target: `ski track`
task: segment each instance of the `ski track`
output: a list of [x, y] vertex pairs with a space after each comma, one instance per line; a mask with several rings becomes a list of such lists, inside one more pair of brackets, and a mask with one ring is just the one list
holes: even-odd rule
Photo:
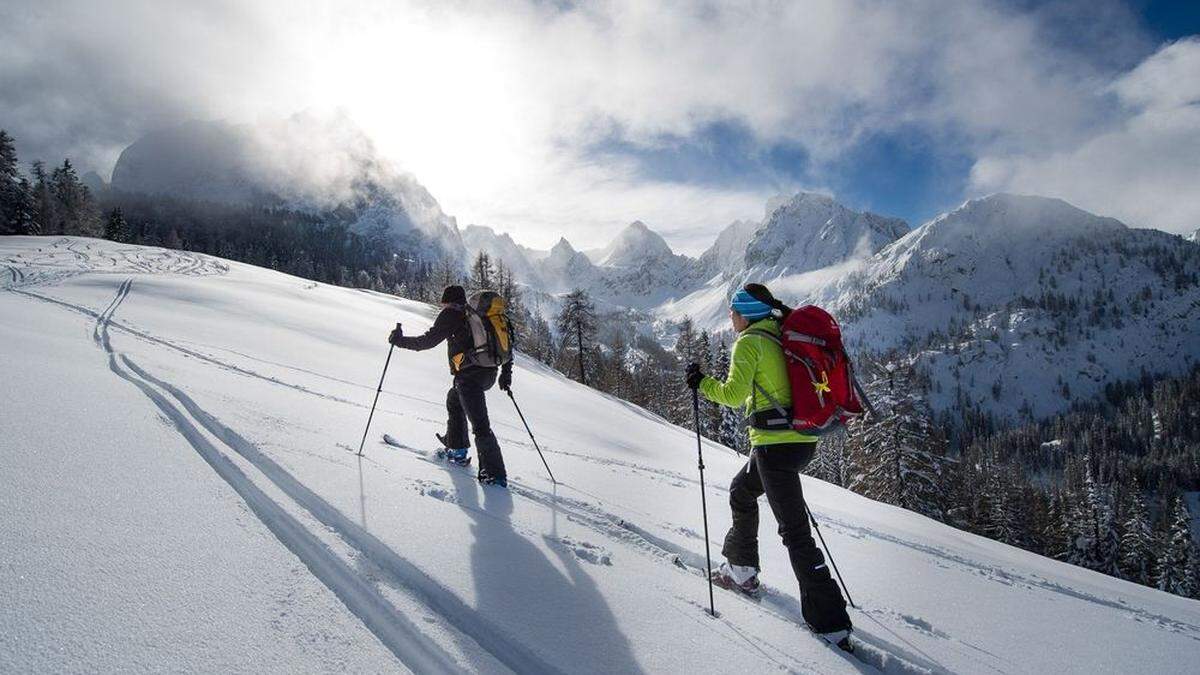
[[251, 443], [204, 410], [178, 388], [153, 376], [125, 355], [113, 350], [108, 332], [114, 314], [131, 292], [132, 278], [123, 283], [110, 305], [98, 316], [93, 335], [108, 356], [110, 371], [141, 389], [205, 461], [239, 495], [259, 520], [401, 661], [415, 672], [456, 672], [464, 667], [404, 617], [364, 578], [260, 488], [199, 430], [204, 429], [222, 444], [246, 460], [292, 500], [378, 567], [394, 587], [406, 592], [516, 673], [557, 673], [561, 671], [534, 654], [493, 623], [478, 616], [451, 591], [432, 581], [427, 575], [301, 483]]
[[[226, 370], [323, 399], [364, 409], [370, 408], [366, 404], [311, 389], [302, 385], [289, 382], [248, 369], [180, 346], [167, 340], [160, 338], [117, 321], [106, 321], [105, 325], [127, 333], [144, 341], [159, 345]], [[92, 317], [100, 317], [103, 313], [99, 314], [91, 309], [41, 294], [15, 288], [8, 288], [10, 292], [56, 305]], [[423, 421], [434, 422], [434, 419], [418, 418]], [[394, 410], [394, 414], [405, 414]]]
[[[510, 477], [508, 490], [513, 493], [556, 512], [563, 512], [569, 521], [583, 526], [617, 543], [626, 545], [660, 562], [671, 564], [678, 569], [701, 579], [707, 575], [704, 556], [672, 543], [651, 533], [643, 527], [585, 502], [534, 488]], [[853, 657], [858, 663], [886, 673], [906, 674], [950, 673], [930, 656], [918, 656], [867, 633], [860, 627], [856, 627], [855, 636], [859, 641], [859, 650]], [[741, 597], [740, 599], [755, 605], [757, 609], [779, 620], [794, 624], [806, 632], [808, 628], [802, 616], [799, 601], [787, 594], [768, 587], [766, 596], [760, 604]], [[385, 433], [385, 445], [411, 453], [418, 459], [451, 470], [459, 470], [431, 457], [429, 452], [406, 445]], [[770, 644], [756, 636], [757, 644]], [[425, 491], [430, 497], [439, 498], [438, 494]], [[571, 488], [569, 484], [560, 481], [559, 486]], [[729, 592], [730, 597], [740, 597]]]
[[107, 355], [110, 370], [142, 391], [205, 461], [242, 499], [254, 514], [280, 542], [302, 561], [314, 576], [320, 581], [404, 664], [415, 672], [451, 672], [463, 669], [453, 657], [438, 648], [402, 615], [371, 585], [282, 507], [258, 487], [245, 473], [202, 434], [189, 416], [147, 381], [134, 373], [140, 371], [127, 357], [113, 349], [108, 333], [111, 317], [129, 295], [133, 283], [125, 281], [107, 310], [97, 317], [96, 340]]
[[1200, 642], [1200, 626], [1172, 619], [1128, 604], [1119, 600], [1110, 600], [1032, 575], [1026, 576], [956, 554], [939, 547], [917, 543], [875, 529], [830, 518], [824, 518], [825, 522], [839, 530], [852, 536], [873, 538], [906, 547], [949, 562], [1001, 584], [1008, 585], [1020, 584], [1027, 588], [1047, 590], [1075, 599], [1126, 612], [1136, 619], [1150, 622]]

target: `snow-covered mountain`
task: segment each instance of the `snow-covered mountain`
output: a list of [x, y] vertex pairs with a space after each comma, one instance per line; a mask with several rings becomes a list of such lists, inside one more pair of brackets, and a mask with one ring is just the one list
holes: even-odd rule
[[818, 303], [836, 312], [855, 348], [876, 352], [898, 349], [921, 352], [918, 364], [935, 387], [930, 403], [940, 412], [969, 401], [1002, 417], [1048, 416], [1099, 393], [1107, 383], [1148, 373], [1178, 373], [1200, 356], [1200, 341], [1188, 338], [1200, 332], [1200, 252], [1189, 243], [1158, 231], [1130, 229], [1115, 219], [1096, 216], [1056, 199], [999, 194], [971, 201], [911, 231], [902, 221], [844, 207], [823, 194], [801, 193], [777, 202], [761, 223], [734, 222], [698, 260], [673, 254], [663, 239], [639, 222], [629, 226], [591, 259], [562, 239], [547, 256], [527, 262], [542, 274], [541, 291], [554, 294], [581, 286], [609, 308], [633, 308], [646, 318], [645, 333], [670, 336], [671, 330], [649, 321], [674, 322], [688, 315], [701, 329], [726, 330], [729, 293], [749, 280], [764, 282], [791, 304]]
[[711, 247], [699, 257], [698, 262], [705, 274], [710, 277], [717, 274], [732, 278], [744, 266], [746, 250], [762, 223], [748, 220], [738, 220], [725, 227], [719, 234]]
[[843, 275], [835, 275], [797, 300], [816, 302], [835, 310], [852, 345], [876, 351], [897, 348], [920, 353], [919, 362], [932, 378], [932, 404], [940, 410], [964, 401], [1011, 419], [1023, 410], [1038, 418], [1063, 410], [1074, 400], [1085, 400], [1101, 392], [1106, 383], [1150, 373], [1179, 373], [1200, 356], [1200, 342], [1193, 338], [1200, 329], [1200, 250], [1162, 231], [1130, 229], [1114, 219], [1095, 216], [1058, 199], [1000, 194], [972, 201], [919, 227]]
[[502, 261], [518, 281], [533, 288], [542, 288], [544, 284], [540, 274], [529, 254], [529, 250], [516, 243], [508, 233], [500, 234], [487, 226], [470, 225], [462, 230], [462, 240], [466, 251], [470, 252], [471, 258], [482, 252], [487, 254], [493, 260]]
[[829, 196], [815, 193], [800, 193], [773, 211], [762, 226], [758, 228], [746, 251], [741, 270], [758, 278], [775, 278], [818, 270], [855, 258], [867, 257], [909, 232], [905, 221], [868, 212], [858, 212], [841, 205]]
[[490, 228], [474, 228], [465, 240], [468, 256], [483, 251], [503, 259], [510, 268], [529, 271], [523, 280], [537, 291], [554, 294], [582, 287], [603, 304], [649, 312], [663, 319], [677, 319], [686, 313], [700, 320], [702, 327], [719, 320], [724, 311], [716, 297], [723, 297], [747, 278], [770, 279], [796, 275], [870, 255], [909, 230], [903, 221], [849, 209], [822, 194], [800, 193], [791, 198], [774, 200], [764, 222], [736, 221], [725, 228], [710, 248], [696, 259], [674, 253], [663, 237], [639, 220], [621, 230], [606, 247], [590, 251], [577, 251], [564, 237], [548, 252], [533, 252], [495, 234]]
[[1200, 243], [1200, 227], [1189, 236], [1187, 238], [1188, 240], [1195, 243]]
[[727, 299], [734, 290], [750, 280], [767, 283], [782, 297], [796, 297], [823, 285], [908, 232], [907, 224], [902, 220], [850, 209], [823, 194], [801, 192], [787, 199], [773, 199], [763, 223], [752, 226], [747, 223], [735, 223], [724, 230], [710, 249], [701, 256], [702, 280], [686, 292], [652, 310], [655, 315], [666, 320], [678, 320], [685, 316], [692, 318], [699, 327], [717, 330], [727, 328]]
[[648, 261], [652, 261], [673, 255], [672, 250], [663, 238], [640, 221], [635, 221], [626, 227], [604, 248], [599, 251], [593, 259], [598, 265], [608, 267], [637, 267]]
[[[441, 356], [395, 351], [362, 458], [355, 455], [383, 364], [386, 333], [397, 320], [414, 333], [429, 326], [432, 308], [381, 294], [329, 286], [203, 255], [78, 238], [4, 237], [0, 243], [0, 369], [10, 393], [0, 411], [1, 589], [0, 672], [156, 670], [420, 672], [993, 673], [1192, 672], [1200, 628], [1200, 603], [1030, 554], [804, 477], [804, 491], [854, 598], [858, 661], [831, 649], [804, 630], [795, 582], [770, 514], [762, 517], [761, 548], [765, 598], [757, 604], [717, 589], [715, 619], [706, 615], [705, 544], [699, 508], [695, 436], [643, 410], [577, 384], [519, 356], [513, 390], [559, 483], [553, 485], [512, 406], [493, 391], [491, 416], [512, 477], [511, 489], [481, 488], [471, 475], [430, 457], [449, 379]], [[745, 460], [708, 441], [704, 444], [712, 553], [730, 522], [724, 485]], [[913, 265], [925, 250], [896, 245]]]
[[455, 220], [443, 212], [436, 200], [413, 176], [400, 171], [380, 156], [371, 141], [360, 129], [344, 117], [325, 118], [301, 113], [284, 120], [265, 121], [254, 125], [236, 125], [220, 121], [192, 121], [150, 133], [124, 149], [113, 170], [112, 187], [119, 191], [166, 195], [220, 202], [280, 205], [302, 210], [342, 211], [356, 231], [370, 236], [390, 238], [414, 256], [465, 258], [465, 252]]

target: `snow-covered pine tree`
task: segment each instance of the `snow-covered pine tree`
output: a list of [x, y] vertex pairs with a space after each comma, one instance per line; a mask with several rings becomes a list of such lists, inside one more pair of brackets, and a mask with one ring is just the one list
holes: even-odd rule
[[1125, 509], [1124, 529], [1121, 540], [1121, 570], [1123, 578], [1147, 586], [1152, 582], [1153, 554], [1153, 533], [1144, 500], [1135, 483], [1128, 491], [1129, 496]]
[[895, 363], [890, 370], [875, 363], [869, 363], [859, 371], [869, 377], [867, 390], [882, 418], [865, 417], [854, 420], [848, 425], [847, 453], [849, 461], [847, 487], [863, 495], [940, 519], [943, 513], [939, 490], [939, 470], [945, 456], [945, 440], [935, 423], [929, 406], [912, 382], [912, 363]]
[[1184, 590], [1188, 598], [1200, 599], [1200, 546], [1193, 542], [1190, 548], [1187, 571], [1185, 576], [1187, 584]]
[[34, 161], [32, 165], [32, 174], [34, 179], [31, 198], [32, 221], [28, 229], [28, 234], [41, 235], [61, 234], [58, 228], [59, 220], [58, 214], [59, 208], [52, 189], [49, 175], [46, 173], [44, 164], [40, 161]]
[[1073, 525], [1071, 506], [1074, 498], [1072, 494], [1068, 491], [1057, 491], [1051, 496], [1045, 528], [1042, 534], [1046, 555], [1060, 561], [1070, 561], [1074, 548]]
[[[717, 431], [717, 441], [728, 447], [741, 451], [746, 442], [744, 428], [742, 422], [742, 411], [736, 408], [717, 406], [720, 416]], [[727, 377], [730, 365], [730, 350], [724, 340], [718, 340], [715, 352], [711, 374], [715, 378], [723, 380]]]
[[998, 541], [1014, 545], [1022, 545], [1021, 527], [1018, 521], [1017, 506], [1009, 477], [1011, 469], [1004, 466], [998, 466], [992, 457], [986, 466], [986, 482], [983, 488], [983, 493], [986, 497], [986, 510], [982, 515], [984, 519], [983, 528], [987, 536]]
[[1190, 528], [1188, 510], [1182, 498], [1178, 496], [1174, 499], [1170, 511], [1164, 521], [1164, 529], [1160, 539], [1157, 569], [1156, 588], [1179, 595], [1189, 595], [1193, 588], [1193, 581], [1189, 578], [1189, 571], [1194, 572], [1195, 563], [1189, 568], [1189, 561], [1193, 544]]
[[[101, 233], [102, 227], [95, 203], [90, 191], [81, 181], [70, 160], [64, 160], [62, 165], [54, 169], [50, 177], [50, 187], [58, 207], [57, 213], [58, 221], [54, 226], [58, 233], [88, 236], [95, 236]], [[180, 246], [167, 246], [172, 249]]]
[[31, 187], [26, 179], [20, 175], [17, 155], [13, 139], [4, 130], [0, 130], [0, 234], [27, 234], [32, 215]]

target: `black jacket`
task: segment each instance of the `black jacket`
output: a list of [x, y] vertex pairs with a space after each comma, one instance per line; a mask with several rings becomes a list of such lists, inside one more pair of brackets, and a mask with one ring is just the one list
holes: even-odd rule
[[[449, 364], [452, 373], [456, 372], [453, 363], [453, 356], [467, 352], [475, 346], [470, 332], [464, 308], [458, 305], [451, 305], [441, 311], [428, 331], [418, 336], [401, 336], [395, 345], [402, 348], [419, 351], [434, 348], [443, 341], [447, 342]], [[512, 366], [511, 360], [500, 368], [505, 373], [510, 373]]]

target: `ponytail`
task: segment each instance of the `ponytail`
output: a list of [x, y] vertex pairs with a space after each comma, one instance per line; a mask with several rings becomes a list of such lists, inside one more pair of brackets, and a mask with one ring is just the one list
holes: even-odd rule
[[758, 283], [749, 283], [744, 286], [745, 291], [757, 300], [769, 306], [773, 309], [773, 316], [781, 320], [785, 318], [791, 313], [792, 309], [776, 298], [766, 286]]

